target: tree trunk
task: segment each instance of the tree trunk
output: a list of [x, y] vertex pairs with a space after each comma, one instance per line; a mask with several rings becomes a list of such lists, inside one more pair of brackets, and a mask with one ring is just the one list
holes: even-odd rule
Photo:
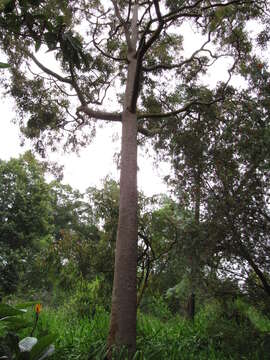
[[[191, 277], [190, 275], [191, 283], [191, 293], [188, 299], [187, 310], [187, 317], [192, 321], [194, 321], [195, 313], [195, 280], [196, 272], [197, 270], [195, 265], [194, 262], [197, 261], [198, 253], [194, 253], [191, 259]], [[198, 164], [198, 169], [194, 171], [195, 194], [195, 198], [194, 217], [196, 226], [199, 227], [200, 223], [200, 217], [201, 195], [201, 166], [202, 165]], [[199, 162], [201, 159], [202, 154], [198, 160]], [[200, 120], [200, 115], [198, 118], [198, 123]]]
[[136, 316], [137, 294], [137, 283], [136, 279], [137, 271], [137, 239], [138, 235], [137, 212], [137, 115], [130, 111], [130, 105], [133, 93], [135, 79], [136, 75], [137, 61], [134, 55], [135, 51], [129, 53], [129, 57], [128, 73], [124, 107], [122, 115], [122, 133], [121, 156], [120, 192], [119, 217], [116, 246], [114, 278], [110, 327], [108, 339], [108, 345], [110, 350], [114, 344], [117, 348], [123, 346], [128, 349], [130, 359], [136, 350]]
[[194, 321], [195, 313], [195, 295], [196, 294], [192, 293], [191, 294], [189, 297], [187, 307], [187, 311], [188, 319], [191, 319], [189, 320]]

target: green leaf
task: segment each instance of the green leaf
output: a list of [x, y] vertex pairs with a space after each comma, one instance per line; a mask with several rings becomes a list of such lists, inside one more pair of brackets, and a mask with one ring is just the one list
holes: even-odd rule
[[13, 307], [7, 304], [0, 304], [0, 320], [4, 320], [2, 319], [9, 316], [14, 316], [23, 314], [24, 312]]
[[43, 2], [41, 0], [28, 0], [30, 4], [34, 7], [40, 6], [39, 5]]
[[17, 309], [23, 309], [29, 307], [31, 307], [39, 303], [41, 303], [41, 301], [39, 300], [35, 300], [37, 301], [32, 301], [21, 303], [16, 304], [14, 307]]
[[15, 0], [4, 0], [0, 1], [0, 10], [3, 10], [4, 8], [4, 12], [7, 14], [13, 11], [15, 7]]
[[0, 62], [0, 69], [3, 68], [8, 68], [11, 66], [9, 64]]
[[38, 360], [39, 358], [52, 343], [55, 339], [56, 338], [55, 334], [50, 334], [46, 336], [45, 336], [39, 340], [37, 344], [33, 347], [30, 353], [30, 360]]
[[[15, 334], [10, 332], [3, 338], [1, 338], [1, 345], [5, 344], [4, 345], [6, 346], [7, 350], [10, 349], [17, 354], [19, 353], [18, 341], [18, 336]], [[2, 351], [1, 353], [2, 356]], [[2, 350], [2, 348], [0, 349]], [[17, 356], [16, 359], [17, 360]]]
[[4, 2], [4, 12], [7, 13], [11, 13], [15, 8], [15, 0], [8, 0]]
[[0, 0], [0, 10], [1, 10], [10, 3], [13, 1], [11, 0]]
[[50, 50], [54, 50], [56, 47], [58, 40], [58, 38], [56, 34], [52, 32], [48, 32], [44, 34], [45, 40], [49, 49]]
[[36, 41], [35, 48], [35, 52], [36, 52], [40, 49], [41, 45], [41, 41], [37, 40], [39, 41]]
[[2, 319], [2, 320], [5, 324], [8, 329], [14, 331], [25, 328], [30, 327], [33, 325], [32, 322], [27, 321], [24, 319], [16, 317], [9, 317]]

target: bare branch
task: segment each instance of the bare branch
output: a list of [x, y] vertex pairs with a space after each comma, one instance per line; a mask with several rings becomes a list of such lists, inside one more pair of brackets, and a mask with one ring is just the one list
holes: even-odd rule
[[252, 268], [260, 280], [266, 293], [270, 296], [270, 283], [269, 283], [267, 278], [264, 273], [260, 269], [253, 259], [249, 252], [248, 252], [246, 248], [240, 240], [239, 246], [240, 245], [241, 252], [241, 256], [243, 253], [244, 258], [248, 261], [249, 264]]
[[155, 9], [159, 23], [162, 23], [163, 21], [162, 16], [160, 10], [159, 4], [159, 0], [155, 0], [153, 1], [154, 3]]
[[125, 23], [128, 23], [130, 19], [131, 10], [132, 4], [132, 0], [129, 0], [128, 9], [127, 19], [126, 19]]
[[[159, 4], [159, 0], [154, 0], [154, 3], [157, 15], [159, 19], [159, 24], [156, 30], [150, 38], [146, 43], [144, 42], [146, 34], [142, 37], [137, 53], [137, 63], [136, 72], [133, 90], [133, 94], [131, 102], [130, 111], [135, 113], [136, 109], [136, 105], [139, 92], [141, 78], [142, 66], [143, 57], [147, 51], [151, 46], [158, 38], [163, 28], [164, 23], [163, 23], [160, 11]], [[138, 5], [136, 4], [134, 8], [134, 13], [132, 23], [132, 42], [134, 47], [137, 42], [138, 32], [138, 27], [137, 23], [138, 19]]]
[[108, 91], [110, 88], [112, 84], [115, 80], [119, 74], [116, 74], [111, 80], [106, 83], [105, 82], [104, 85], [105, 87], [105, 83], [107, 86], [105, 88], [104, 93], [101, 99], [102, 100], [99, 100], [100, 96], [100, 91], [98, 97], [97, 105], [102, 105], [104, 100], [106, 96]]
[[145, 136], [151, 138], [149, 137], [153, 137], [158, 134], [159, 134], [162, 129], [162, 127], [154, 129], [149, 130], [145, 128], [141, 125], [138, 125], [138, 133], [139, 133]]
[[76, 93], [72, 94], [68, 93], [63, 87], [59, 86], [58, 82], [55, 79], [51, 79], [56, 87], [57, 87], [59, 91], [63, 94], [68, 97], [77, 97], [77, 94]]
[[145, 10], [141, 17], [139, 22], [138, 25], [140, 27], [143, 21], [143, 20], [147, 13], [149, 13], [149, 16], [151, 16], [150, 10], [153, 4], [151, 2]]

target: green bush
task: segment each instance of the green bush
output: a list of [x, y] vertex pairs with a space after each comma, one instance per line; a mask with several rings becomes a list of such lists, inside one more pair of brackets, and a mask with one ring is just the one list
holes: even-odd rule
[[[226, 312], [223, 306], [217, 302], [208, 303], [199, 313], [196, 317], [194, 326], [203, 337], [213, 344], [214, 348], [222, 351], [222, 353], [233, 358], [237, 358], [237, 356], [244, 359], [267, 359], [267, 354], [265, 351], [265, 335], [259, 327], [256, 327], [254, 321], [251, 321], [251, 313], [255, 319], [255, 317], [250, 307], [242, 301], [239, 300], [227, 303]], [[266, 323], [261, 319], [261, 325]], [[258, 311], [257, 314], [257, 322], [259, 318]]]
[[140, 307], [143, 312], [147, 314], [150, 314], [164, 320], [167, 320], [172, 317], [172, 313], [170, 311], [167, 303], [162, 296], [158, 295], [159, 296], [150, 296], [142, 300], [141, 306]]
[[90, 282], [86, 280], [82, 279], [79, 281], [73, 292], [65, 301], [64, 306], [67, 312], [72, 316], [78, 316], [79, 318], [88, 317], [93, 317], [95, 313], [98, 306], [103, 305], [107, 300], [104, 299], [104, 295], [103, 290], [104, 281], [102, 277], [97, 277]]

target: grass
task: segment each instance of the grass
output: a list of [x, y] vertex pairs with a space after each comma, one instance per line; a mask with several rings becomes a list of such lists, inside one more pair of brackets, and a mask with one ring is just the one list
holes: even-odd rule
[[[269, 335], [268, 331], [259, 332], [258, 330], [247, 317], [243, 318], [241, 324], [237, 323], [234, 319], [228, 318], [222, 313], [222, 309], [219, 304], [213, 303], [201, 310], [193, 323], [179, 316], [172, 316], [163, 320], [150, 314], [138, 313], [137, 338], [137, 351], [133, 360], [196, 360], [245, 360], [268, 360], [269, 352], [264, 347], [268, 344]], [[35, 334], [38, 337], [53, 332], [56, 336], [55, 345], [56, 351], [51, 360], [80, 360], [103, 359], [106, 351], [106, 341], [109, 324], [109, 314], [100, 305], [96, 309], [95, 314], [83, 317], [77, 316], [65, 306], [56, 309], [43, 307]], [[124, 360], [125, 356], [119, 358], [118, 355], [117, 360]], [[269, 326], [269, 320], [263, 319]], [[30, 335], [25, 332], [22, 336]]]

